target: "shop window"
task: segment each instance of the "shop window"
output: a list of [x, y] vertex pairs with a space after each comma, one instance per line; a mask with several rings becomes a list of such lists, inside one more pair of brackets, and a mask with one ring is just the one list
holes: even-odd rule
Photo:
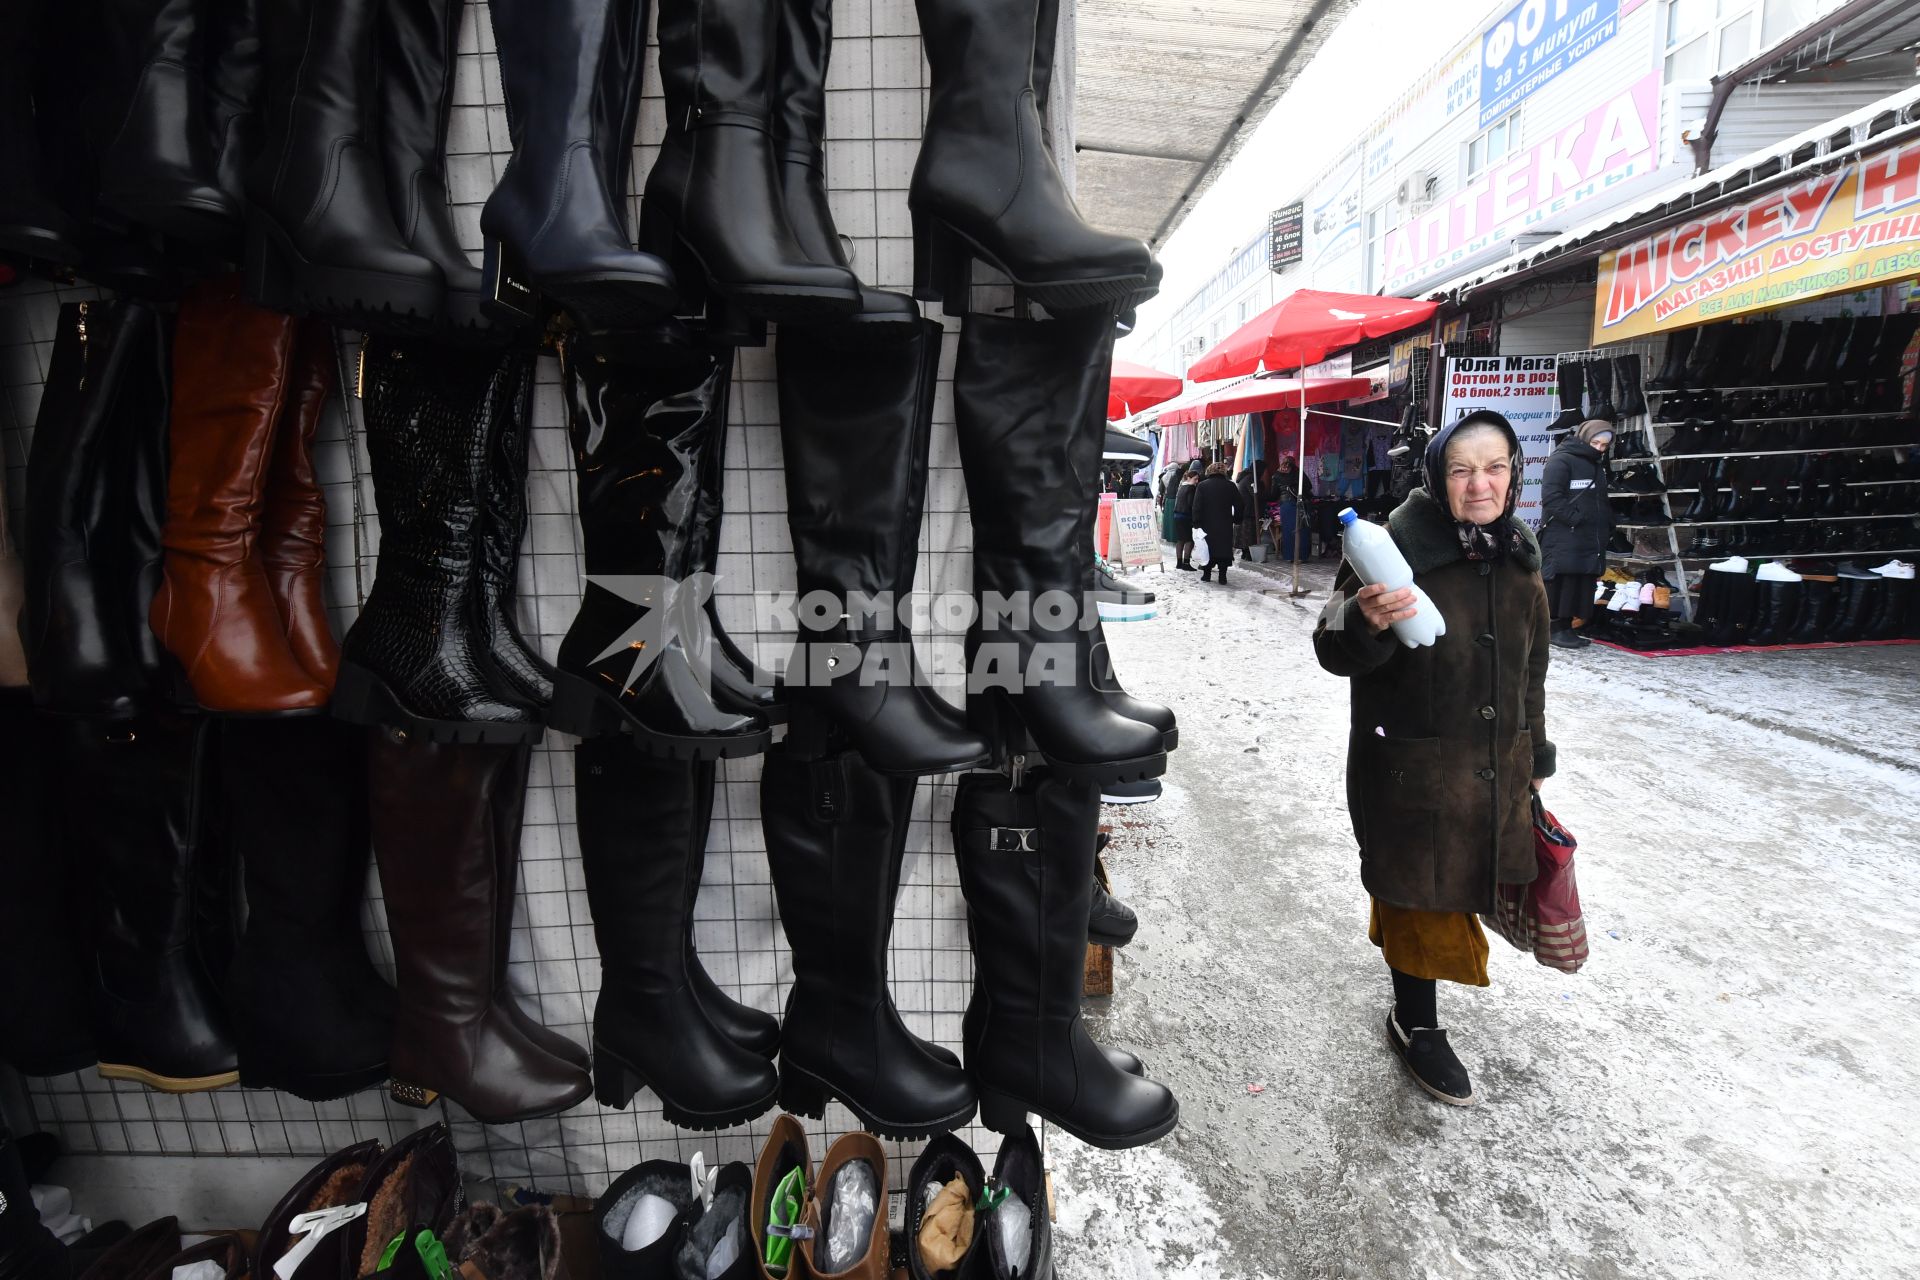
[[1388, 202], [1369, 212], [1366, 218], [1365, 274], [1367, 289], [1371, 292], [1378, 292], [1383, 286], [1385, 237], [1394, 225], [1392, 202]]
[[1762, 26], [1761, 41], [1763, 46], [1770, 49], [1809, 25], [1826, 6], [1818, 0], [1764, 0], [1762, 7]]
[[[1664, 67], [1666, 84], [1710, 80], [1715, 73], [1729, 71], [1752, 57], [1761, 25], [1754, 21], [1755, 0], [1667, 0]], [[1802, 11], [1819, 0], [1792, 0], [1788, 6]], [[1770, 7], [1780, 0], [1765, 0]]]
[[1499, 162], [1518, 149], [1520, 140], [1519, 113], [1515, 112], [1498, 121], [1469, 144], [1467, 174], [1469, 181], [1486, 169]]

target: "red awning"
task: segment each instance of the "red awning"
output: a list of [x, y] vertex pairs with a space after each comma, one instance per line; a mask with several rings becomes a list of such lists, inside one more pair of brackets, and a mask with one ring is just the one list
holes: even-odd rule
[[1211, 394], [1158, 414], [1157, 424], [1168, 425], [1201, 421], [1275, 409], [1299, 409], [1303, 403], [1312, 405], [1350, 399], [1367, 393], [1371, 385], [1368, 378], [1309, 378], [1304, 381], [1296, 378], [1258, 378], [1243, 381], [1217, 390]]
[[1131, 362], [1115, 359], [1112, 364], [1107, 415], [1109, 420], [1119, 419], [1179, 396], [1184, 386], [1182, 378]]
[[1295, 292], [1223, 339], [1188, 370], [1189, 381], [1208, 382], [1256, 372], [1301, 369], [1323, 360], [1335, 350], [1394, 333], [1429, 320], [1439, 304], [1433, 302], [1302, 289]]

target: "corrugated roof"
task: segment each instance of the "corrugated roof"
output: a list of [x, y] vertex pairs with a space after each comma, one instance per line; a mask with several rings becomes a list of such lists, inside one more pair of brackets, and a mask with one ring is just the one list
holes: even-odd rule
[[1357, 0], [1079, 0], [1074, 17], [1077, 70], [1073, 103], [1077, 200], [1090, 222], [1161, 245]]

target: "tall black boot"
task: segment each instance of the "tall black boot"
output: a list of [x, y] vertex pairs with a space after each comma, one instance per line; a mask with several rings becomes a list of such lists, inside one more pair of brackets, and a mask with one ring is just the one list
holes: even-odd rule
[[216, 723], [162, 711], [111, 724], [81, 719], [59, 725], [60, 754], [70, 855], [91, 873], [90, 895], [99, 904], [95, 1040], [102, 1077], [137, 1081], [174, 1093], [222, 1087], [238, 1080], [236, 1056], [225, 1011], [201, 945], [208, 940], [196, 926], [196, 896], [223, 899], [219, 881], [231, 875], [223, 829], [208, 794]]
[[[446, 148], [451, 113], [459, 28], [464, 0], [387, 0], [381, 15], [378, 41], [381, 136], [385, 186], [392, 218], [403, 244], [439, 268], [446, 287], [440, 314], [442, 328], [450, 337], [505, 340], [515, 323], [512, 313], [485, 310], [482, 275], [461, 247], [449, 207]], [[503, 66], [513, 55], [502, 52]]]
[[[717, 768], [712, 761], [664, 760], [633, 749], [615, 750], [610, 746], [574, 779], [579, 799], [580, 839], [619, 857], [644, 856], [652, 847], [706, 849], [711, 823]], [[779, 1020], [724, 993], [700, 962], [694, 946], [694, 910], [706, 860], [698, 857], [691, 862], [684, 919], [687, 971], [702, 1011], [722, 1034], [762, 1057], [773, 1058], [780, 1044]], [[594, 825], [596, 818], [619, 813], [632, 796], [648, 800], [648, 815], [644, 826], [606, 830]], [[684, 831], [673, 825], [683, 821], [690, 824]]]
[[68, 265], [81, 255], [80, 233], [49, 187], [36, 125], [35, 70], [43, 61], [45, 17], [54, 0], [20, 0], [0, 28], [0, 172], [8, 176], [0, 188], [0, 251]]
[[1585, 383], [1588, 418], [1618, 423], [1620, 414], [1613, 401], [1613, 371], [1610, 362], [1602, 360], [1584, 361], [1583, 378]]
[[1040, 0], [916, 0], [923, 41], [933, 74], [923, 141], [909, 197], [915, 223], [916, 297], [945, 300], [950, 314], [965, 311], [975, 256], [1001, 271], [1033, 299], [1054, 312], [1114, 303], [1134, 304], [1148, 296], [1153, 254], [1144, 242], [1094, 229], [1084, 221], [1046, 149], [1033, 81]]
[[19, 626], [36, 704], [54, 712], [105, 716], [130, 716], [153, 695], [161, 669], [160, 651], [145, 620], [159, 566], [159, 524], [165, 501], [164, 461], [170, 381], [170, 328], [159, 312], [143, 303], [107, 300], [63, 305], [28, 462], [25, 511], [26, 599]]
[[235, 719], [222, 727], [220, 783], [230, 841], [241, 862], [248, 910], [244, 934], [226, 983], [243, 1085], [282, 1089], [309, 1100], [332, 1100], [386, 1080], [394, 997], [371, 963], [359, 920], [369, 864], [364, 731], [326, 718], [274, 719]]
[[1613, 358], [1612, 364], [1617, 381], [1617, 407], [1622, 418], [1647, 415], [1648, 409], [1641, 380], [1642, 366], [1641, 357], [1637, 354], [1628, 354]]
[[1839, 375], [1839, 362], [1845, 350], [1853, 321], [1846, 317], [1828, 317], [1820, 322], [1820, 330], [1806, 365], [1795, 382], [1820, 383], [1836, 381]]
[[530, 405], [526, 397], [507, 397], [498, 412], [488, 416], [478, 515], [476, 592], [478, 620], [489, 660], [518, 700], [544, 709], [552, 700], [555, 670], [522, 635], [514, 615], [520, 551], [529, 520], [528, 482], [530, 433]]
[[[773, 131], [785, 210], [797, 243], [810, 262], [852, 269], [828, 205], [824, 145], [827, 70], [831, 45], [832, 0], [775, 0], [780, 9], [779, 49], [773, 98], [775, 104]], [[883, 341], [909, 334], [921, 317], [912, 297], [859, 284], [860, 306], [834, 333], [841, 338]]]
[[1752, 622], [1743, 638], [1744, 643], [1757, 646], [1768, 646], [1784, 643], [1795, 621], [1800, 604], [1801, 583], [1763, 578], [1756, 581], [1756, 602]]
[[0, 690], [0, 753], [9, 762], [0, 772], [0, 812], [7, 815], [7, 839], [0, 843], [0, 875], [9, 888], [0, 898], [0, 1060], [30, 1076], [56, 1075], [79, 1070], [96, 1062], [88, 1008], [92, 998], [92, 937], [77, 884], [82, 869], [60, 838], [58, 756], [50, 747], [59, 741], [23, 689]]
[[1726, 573], [1728, 580], [1723, 584], [1724, 598], [1714, 625], [1707, 638], [1707, 643], [1718, 646], [1729, 646], [1743, 643], [1753, 621], [1757, 594], [1757, 584], [1751, 572]]
[[1741, 384], [1749, 386], [1768, 385], [1771, 381], [1775, 358], [1780, 346], [1784, 325], [1779, 320], [1761, 319], [1742, 326], [1741, 342], [1744, 352], [1739, 378]]
[[232, 243], [238, 233], [241, 208], [219, 185], [212, 130], [206, 113], [206, 47], [213, 18], [208, 0], [106, 0], [100, 36], [106, 41], [106, 59], [99, 194], [100, 203], [129, 219], [191, 243], [216, 246]]
[[1169, 1132], [1178, 1121], [1178, 1103], [1166, 1087], [1120, 1071], [1089, 1037], [1080, 1017], [1087, 921], [1094, 878], [1099, 801], [1098, 787], [1075, 783], [1040, 769], [1016, 789], [998, 774], [973, 774], [960, 779], [952, 819], [960, 879], [967, 900], [979, 1012], [968, 1031], [965, 1063], [980, 1093], [982, 1124], [1000, 1133], [1015, 1133], [1033, 1111], [1090, 1144], [1114, 1150], [1149, 1143]]
[[1694, 329], [1683, 329], [1675, 332], [1668, 337], [1660, 370], [1645, 383], [1645, 390], [1668, 392], [1682, 389], [1685, 385], [1685, 371], [1698, 331]]
[[532, 309], [534, 288], [570, 311], [582, 328], [623, 328], [657, 319], [673, 309], [676, 278], [662, 257], [632, 248], [623, 211], [627, 192], [610, 184], [620, 166], [608, 153], [632, 146], [632, 135], [608, 136], [612, 122], [624, 115], [627, 100], [621, 80], [636, 81], [644, 46], [644, 0], [506, 0], [490, 10], [516, 150], [482, 213], [487, 295], [523, 312]]
[[1855, 318], [1848, 336], [1845, 353], [1840, 359], [1836, 373], [1837, 379], [1844, 382], [1860, 381], [1870, 375], [1874, 362], [1874, 356], [1885, 321], [1884, 317], [1864, 315]]
[[1557, 365], [1558, 395], [1561, 413], [1547, 429], [1551, 434], [1572, 430], [1587, 418], [1582, 408], [1584, 384], [1583, 377], [1584, 361], [1568, 361]]
[[856, 371], [828, 338], [803, 330], [783, 332], [777, 352], [782, 435], [788, 493], [788, 520], [795, 551], [800, 598], [823, 592], [840, 610], [822, 629], [803, 632], [801, 679], [789, 682], [791, 697], [832, 717], [874, 767], [892, 775], [940, 774], [974, 767], [988, 760], [988, 744], [967, 726], [960, 712], [927, 687], [915, 661], [904, 609], [912, 590], [925, 495], [933, 404], [942, 332], [936, 321], [918, 321], [908, 341], [863, 352]]
[[1733, 327], [1731, 323], [1723, 321], [1708, 325], [1698, 330], [1684, 375], [1684, 386], [1695, 389], [1716, 389], [1721, 385], [1715, 379]]
[[1883, 575], [1884, 580], [1877, 609], [1862, 631], [1861, 638], [1867, 640], [1890, 640], [1905, 636], [1914, 588], [1914, 578]]
[[[602, 1104], [624, 1109], [639, 1089], [652, 1087], [670, 1124], [698, 1130], [725, 1128], [761, 1116], [776, 1103], [778, 1079], [768, 1060], [724, 1034], [705, 1010], [688, 961], [692, 906], [688, 883], [705, 852], [692, 788], [653, 794], [599, 782], [576, 789], [583, 870], [600, 956], [602, 985], [593, 1014], [595, 1093]], [[631, 741], [618, 736], [584, 740], [575, 747], [576, 777], [590, 777], [598, 770], [628, 777], [637, 748]], [[636, 832], [662, 833], [663, 839], [635, 842]]]
[[1836, 578], [1828, 575], [1803, 575], [1800, 605], [1792, 630], [1781, 638], [1779, 643], [1798, 644], [1813, 644], [1825, 641], [1833, 603]]
[[1862, 639], [1879, 606], [1886, 584], [1881, 576], [1867, 571], [1843, 570], [1839, 576], [1841, 595], [1827, 637], [1830, 642], [1849, 643]]
[[[1043, 594], [1060, 591], [1078, 602], [1090, 567], [1093, 507], [1085, 499], [1097, 483], [1104, 428], [1104, 390], [1114, 331], [1110, 315], [1091, 313], [1045, 324], [970, 316], [962, 331], [954, 383], [960, 447], [971, 510], [992, 515], [975, 523], [975, 589], [987, 604], [969, 635], [969, 719], [998, 751], [1021, 749], [1016, 736], [1028, 736], [1063, 775], [1094, 782], [1136, 780], [1164, 773], [1166, 757], [1160, 729], [1117, 713], [1087, 679], [1091, 633], [1078, 615], [1049, 624]], [[1013, 600], [1013, 609], [998, 608], [995, 600]]]
[[520, 353], [496, 356], [401, 339], [375, 338], [364, 349], [367, 439], [381, 526], [379, 565], [366, 605], [345, 638], [332, 708], [338, 717], [362, 724], [395, 725], [429, 741], [506, 743], [538, 740], [543, 726], [535, 707], [518, 699], [491, 655], [480, 580], [480, 510], [495, 423], [502, 415], [524, 420], [532, 384], [533, 358]]
[[587, 579], [579, 610], [561, 644], [550, 719], [556, 727], [583, 737], [625, 731], [654, 753], [702, 759], [756, 754], [771, 740], [766, 719], [752, 708], [762, 693], [729, 662], [715, 660], [694, 576], [705, 566], [698, 562], [702, 480], [714, 442], [724, 433], [732, 351], [709, 344], [694, 364], [656, 370], [608, 364], [563, 348], [562, 379], [576, 464]]
[[1121, 685], [1111, 662], [1111, 654], [1096, 607], [1090, 639], [1090, 677], [1094, 688], [1099, 691], [1108, 706], [1124, 717], [1149, 724], [1162, 734], [1164, 751], [1170, 752], [1177, 748], [1179, 737], [1175, 713], [1166, 706], [1132, 696]]
[[1817, 320], [1791, 321], [1786, 327], [1784, 340], [1779, 353], [1768, 374], [1766, 382], [1772, 385], [1795, 385], [1806, 381], [1809, 361], [1818, 342], [1822, 325]]
[[839, 1098], [872, 1132], [902, 1140], [922, 1138], [963, 1126], [975, 1113], [974, 1090], [958, 1064], [930, 1056], [907, 1030], [887, 988], [887, 954], [916, 784], [914, 779], [882, 776], [854, 750], [827, 751], [810, 758], [788, 744], [770, 751], [764, 765], [761, 796], [774, 889], [794, 964], [794, 981], [785, 1011], [780, 1066], [782, 1107], [819, 1119], [831, 1098]]
[[[687, 304], [707, 303], [710, 324], [716, 331], [741, 324], [720, 314], [734, 311], [750, 320], [812, 320], [851, 315], [864, 304], [859, 281], [839, 260], [816, 261], [797, 237], [789, 220], [774, 143], [776, 79], [783, 5], [765, 0], [659, 0], [658, 15], [659, 68], [665, 97], [667, 134], [647, 180], [641, 215], [641, 244], [673, 262]], [[820, 68], [825, 67], [825, 35], [821, 37]]]
[[259, 141], [264, 69], [260, 37], [260, 7], [267, 0], [224, 0], [210, 16], [206, 52], [206, 104], [214, 181], [240, 211], [246, 202], [246, 167]]
[[437, 326], [445, 289], [441, 269], [411, 246], [394, 223], [379, 142], [386, 130], [378, 106], [379, 44], [383, 0], [273, 0], [261, 8], [261, 35], [267, 87], [261, 146], [249, 169], [248, 276], [252, 300], [271, 309], [316, 314], [377, 333], [431, 332]]

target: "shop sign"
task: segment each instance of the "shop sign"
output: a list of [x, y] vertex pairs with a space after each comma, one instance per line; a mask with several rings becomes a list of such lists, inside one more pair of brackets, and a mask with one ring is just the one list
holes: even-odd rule
[[1522, 488], [1515, 512], [1537, 529], [1541, 519], [1541, 477], [1545, 463], [1554, 446], [1546, 429], [1559, 414], [1556, 356], [1550, 355], [1508, 355], [1492, 357], [1457, 357], [1448, 359], [1443, 405], [1442, 422], [1452, 423], [1479, 409], [1493, 409], [1506, 417], [1519, 437], [1525, 461]]
[[1106, 551], [1106, 559], [1124, 565], [1139, 565], [1156, 564], [1160, 562], [1159, 532], [1152, 499], [1118, 499], [1112, 505], [1112, 514]]
[[1361, 243], [1361, 166], [1358, 151], [1344, 157], [1322, 183], [1311, 192], [1306, 202], [1306, 256], [1317, 288], [1338, 291], [1347, 288], [1347, 278], [1339, 275], [1332, 267], [1343, 258], [1352, 258], [1350, 275], [1357, 278]]
[[1269, 257], [1270, 269], [1277, 273], [1301, 261], [1304, 255], [1304, 231], [1305, 221], [1304, 202], [1297, 201], [1271, 213], [1269, 225]]
[[1348, 404], [1355, 405], [1371, 403], [1386, 399], [1390, 395], [1389, 378], [1389, 366], [1385, 361], [1363, 369], [1355, 370], [1351, 376], [1366, 378], [1369, 384], [1368, 389], [1365, 393], [1350, 398]]
[[1480, 125], [1484, 127], [1510, 112], [1540, 88], [1602, 46], [1617, 33], [1620, 0], [1522, 0], [1482, 35], [1480, 70]]
[[1841, 293], [1862, 291], [1920, 275], [1920, 141], [1827, 172], [1816, 174], [1752, 200], [1677, 225], [1601, 256], [1596, 297], [1594, 341], [1610, 343]]
[[1556, 229], [1551, 223], [1572, 209], [1615, 193], [1621, 185], [1657, 169], [1656, 140], [1659, 115], [1659, 73], [1654, 71], [1530, 149], [1490, 169], [1426, 213], [1388, 232], [1385, 248], [1385, 292], [1399, 295], [1418, 282], [1465, 266], [1520, 233]]
[[1416, 350], [1430, 346], [1432, 341], [1431, 334], [1420, 334], [1394, 343], [1391, 351], [1388, 374], [1389, 385], [1393, 391], [1407, 388], [1412, 376], [1413, 357]]

